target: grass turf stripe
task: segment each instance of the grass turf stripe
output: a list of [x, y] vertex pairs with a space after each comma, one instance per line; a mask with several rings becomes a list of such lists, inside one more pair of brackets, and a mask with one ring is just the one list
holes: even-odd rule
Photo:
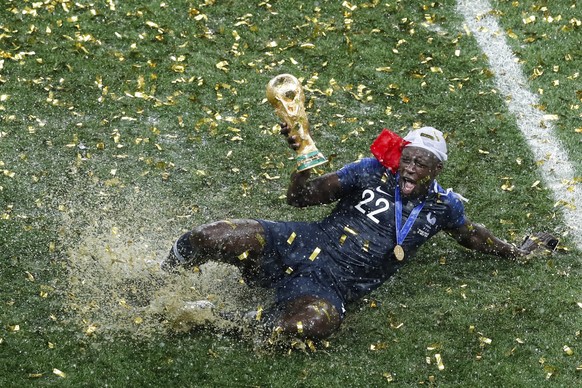
[[542, 175], [548, 187], [552, 190], [556, 203], [563, 204], [562, 212], [565, 223], [569, 229], [571, 237], [578, 249], [582, 249], [582, 238], [580, 234], [582, 215], [582, 196], [578, 187], [568, 182], [573, 182], [575, 178], [575, 171], [569, 159], [566, 151], [555, 135], [552, 123], [544, 118], [544, 113], [534, 107], [539, 104], [537, 95], [529, 91], [527, 87], [527, 80], [524, 76], [516, 58], [507, 44], [505, 34], [492, 14], [492, 8], [487, 0], [457, 0], [457, 11], [464, 17], [466, 24], [484, 53], [488, 56], [490, 65], [495, 75], [495, 82], [501, 93], [505, 96], [509, 111], [515, 115], [518, 126], [534, 155], [537, 161], [544, 161], [540, 165]]

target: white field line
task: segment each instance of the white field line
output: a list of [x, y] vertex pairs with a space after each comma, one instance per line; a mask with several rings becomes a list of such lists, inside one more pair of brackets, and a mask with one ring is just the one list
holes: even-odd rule
[[574, 181], [575, 171], [568, 158], [567, 153], [555, 135], [552, 123], [545, 117], [543, 112], [534, 107], [538, 102], [537, 96], [528, 90], [528, 84], [519, 65], [515, 56], [507, 44], [504, 32], [499, 26], [495, 18], [490, 14], [491, 6], [487, 0], [457, 0], [457, 12], [463, 15], [467, 26], [474, 36], [482, 50], [488, 57], [499, 90], [505, 98], [510, 112], [516, 117], [517, 124], [533, 153], [536, 161], [543, 161], [540, 168], [545, 184], [552, 190], [555, 202], [563, 205], [563, 217], [569, 236], [578, 249], [582, 249], [582, 195], [581, 190]]

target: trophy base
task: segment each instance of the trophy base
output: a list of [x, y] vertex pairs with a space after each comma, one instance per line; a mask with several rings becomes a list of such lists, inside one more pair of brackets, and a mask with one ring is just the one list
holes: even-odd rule
[[297, 167], [297, 171], [304, 171], [326, 163], [329, 161], [323, 155], [320, 151], [316, 150], [306, 154], [297, 156], [296, 159]]

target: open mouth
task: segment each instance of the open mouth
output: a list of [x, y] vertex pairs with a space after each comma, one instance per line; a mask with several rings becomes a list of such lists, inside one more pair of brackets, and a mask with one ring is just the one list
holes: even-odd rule
[[416, 182], [415, 181], [405, 177], [400, 177], [400, 188], [401, 192], [403, 195], [407, 195], [411, 194], [414, 190], [416, 186]]

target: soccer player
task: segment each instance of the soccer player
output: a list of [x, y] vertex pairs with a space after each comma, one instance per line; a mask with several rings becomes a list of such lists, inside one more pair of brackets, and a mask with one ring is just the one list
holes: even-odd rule
[[[447, 146], [442, 133], [431, 126], [413, 130], [403, 139], [392, 133], [395, 143], [374, 152], [374, 156], [347, 165], [337, 171], [311, 179], [310, 170], [292, 173], [286, 200], [291, 206], [302, 207], [337, 202], [335, 209], [320, 222], [276, 222], [259, 219], [241, 219], [215, 222], [197, 227], [180, 237], [173, 246], [168, 257], [162, 264], [162, 270], [171, 271], [179, 266], [190, 268], [209, 260], [225, 262], [239, 267], [247, 284], [274, 288], [276, 292], [275, 307], [268, 318], [272, 327], [289, 334], [315, 339], [325, 338], [338, 329], [346, 312], [346, 304], [362, 297], [377, 288], [413, 257], [420, 246], [442, 229], [464, 247], [496, 256], [511, 258], [529, 254], [540, 245], [547, 244], [551, 236], [543, 234], [519, 247], [499, 239], [483, 226], [472, 222], [466, 217], [461, 196], [440, 186], [435, 179], [442, 171], [447, 160]], [[299, 141], [283, 123], [282, 132], [292, 149], [299, 148]]]

